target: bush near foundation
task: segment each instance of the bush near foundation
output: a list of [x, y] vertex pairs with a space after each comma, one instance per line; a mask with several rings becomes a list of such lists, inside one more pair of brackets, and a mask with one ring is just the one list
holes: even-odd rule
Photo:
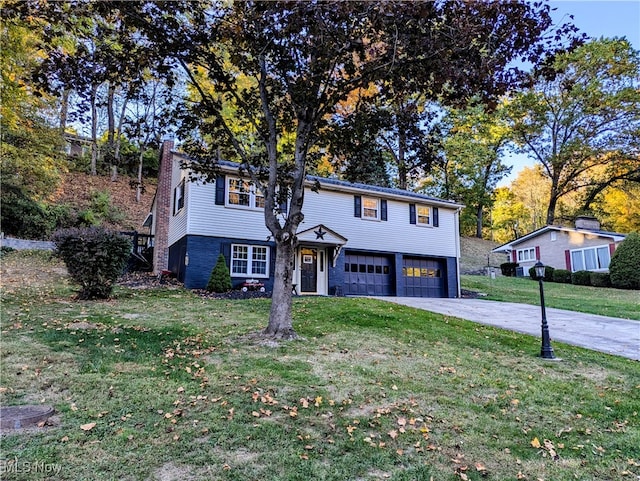
[[105, 299], [110, 297], [115, 283], [123, 272], [131, 252], [131, 241], [115, 232], [99, 227], [91, 227], [89, 228], [74, 228], [59, 230], [51, 237], [56, 246], [56, 253], [64, 262], [70, 276], [81, 288], [78, 294], [78, 299]]
[[232, 284], [229, 270], [226, 264], [226, 260], [223, 254], [221, 252], [213, 269], [207, 286], [207, 291], [211, 292], [222, 293], [231, 290]]
[[623, 289], [640, 289], [640, 233], [630, 233], [614, 252], [609, 267], [610, 278], [613, 287]]
[[572, 275], [571, 271], [564, 269], [555, 269], [553, 273], [553, 276], [552, 281], [558, 283], [564, 283], [571, 284], [572, 280]]
[[601, 272], [591, 272], [590, 278], [590, 282], [592, 286], [597, 287], [611, 287], [611, 282], [609, 273]]
[[591, 285], [591, 271], [582, 270], [578, 271], [572, 273], [572, 284], [576, 285], [589, 286]]

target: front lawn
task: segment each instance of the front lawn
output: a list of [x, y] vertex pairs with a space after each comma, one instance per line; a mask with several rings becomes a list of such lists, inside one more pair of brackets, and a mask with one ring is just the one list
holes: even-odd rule
[[295, 298], [294, 325], [302, 340], [277, 344], [263, 341], [254, 334], [267, 325], [268, 299], [230, 300], [204, 299], [182, 289], [116, 289], [117, 299], [105, 302], [75, 302], [67, 285], [5, 288], [3, 275], [0, 401], [3, 405], [33, 403], [53, 404], [57, 412], [50, 425], [2, 435], [2, 479], [111, 480], [463, 480], [635, 480], [640, 473], [640, 370], [638, 362], [562, 344], [562, 363], [538, 359], [539, 339], [376, 300], [349, 298]]
[[[544, 282], [545, 305], [551, 307], [620, 318], [640, 320], [640, 291], [574, 285], [550, 282]], [[540, 305], [539, 283], [528, 278], [519, 278], [499, 276], [494, 279], [484, 276], [463, 275], [462, 280], [462, 288], [487, 294], [486, 299], [507, 302], [513, 302]]]

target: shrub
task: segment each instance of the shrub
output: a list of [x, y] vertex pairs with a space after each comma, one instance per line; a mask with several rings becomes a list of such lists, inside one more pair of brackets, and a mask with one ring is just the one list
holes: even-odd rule
[[611, 287], [611, 282], [609, 273], [599, 272], [591, 272], [590, 278], [590, 282], [592, 286], [597, 287]]
[[[555, 270], [553, 267], [549, 266], [545, 266], [544, 281], [551, 282], [553, 282], [553, 274]], [[536, 277], [535, 267], [532, 266], [529, 270], [529, 274], [530, 278], [534, 280], [538, 280], [537, 275]]]
[[572, 281], [572, 275], [571, 271], [564, 269], [555, 269], [553, 273], [553, 282], [570, 284]]
[[640, 233], [630, 233], [618, 247], [612, 257], [609, 268], [611, 282], [613, 287], [624, 289], [640, 289]]
[[221, 252], [213, 269], [207, 285], [207, 290], [211, 292], [226, 292], [231, 290], [232, 286], [230, 274], [229, 270], [226, 264], [226, 260], [223, 254]]
[[131, 252], [131, 243], [128, 239], [116, 233], [100, 227], [93, 227], [89, 228], [72, 228], [58, 231], [51, 237], [56, 246], [56, 254], [63, 260], [72, 279], [82, 287], [78, 295], [78, 299], [102, 299], [109, 298], [112, 292], [114, 284], [122, 273]]
[[515, 277], [516, 275], [516, 271], [517, 263], [510, 262], [506, 262], [501, 264], [500, 267], [502, 275], [509, 277]]
[[591, 285], [591, 271], [582, 270], [578, 271], [572, 273], [572, 284], [576, 285], [589, 286]]

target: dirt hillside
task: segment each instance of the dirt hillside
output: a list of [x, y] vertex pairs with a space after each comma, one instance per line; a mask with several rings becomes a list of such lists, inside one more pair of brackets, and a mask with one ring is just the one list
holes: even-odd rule
[[119, 176], [116, 182], [112, 182], [109, 176], [94, 176], [82, 173], [67, 173], [64, 178], [63, 183], [53, 197], [55, 203], [72, 205], [81, 210], [88, 208], [96, 192], [109, 192], [111, 203], [122, 215], [123, 219], [116, 224], [108, 226], [120, 230], [135, 230], [142, 231], [142, 224], [150, 210], [157, 183], [156, 179], [145, 179], [145, 189], [140, 202], [136, 202], [136, 196], [135, 189], [131, 187], [130, 183], [133, 179], [127, 176]]
[[461, 237], [461, 253], [460, 268], [462, 274], [486, 274], [486, 266], [496, 267], [499, 274], [499, 265], [507, 261], [505, 254], [499, 254], [491, 253], [491, 250], [500, 244], [487, 240], [468, 237]]

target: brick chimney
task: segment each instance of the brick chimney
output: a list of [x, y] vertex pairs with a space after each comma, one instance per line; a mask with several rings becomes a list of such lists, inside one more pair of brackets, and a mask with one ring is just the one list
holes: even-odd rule
[[599, 221], [595, 217], [587, 216], [578, 216], [575, 220], [575, 229], [596, 230], [600, 230], [601, 225]]
[[160, 161], [157, 188], [155, 202], [155, 212], [153, 221], [155, 226], [154, 239], [154, 257], [153, 261], [154, 273], [159, 274], [168, 268], [169, 247], [168, 244], [168, 233], [170, 216], [172, 171], [173, 163], [171, 151], [173, 150], [174, 144], [173, 140], [165, 140], [162, 145], [160, 152]]

